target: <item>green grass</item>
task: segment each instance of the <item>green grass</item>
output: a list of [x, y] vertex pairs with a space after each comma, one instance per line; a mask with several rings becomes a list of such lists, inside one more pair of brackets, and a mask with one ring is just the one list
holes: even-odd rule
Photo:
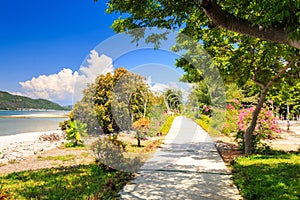
[[162, 144], [163, 140], [163, 138], [159, 138], [161, 139], [154, 140], [150, 140], [142, 141], [141, 144], [142, 144], [141, 147], [139, 147], [135, 144], [130, 143], [126, 143], [126, 152], [133, 153], [138, 154], [136, 155], [143, 154], [148, 154], [152, 153]]
[[201, 114], [200, 118], [196, 119], [194, 117], [194, 121], [200, 126], [211, 136], [220, 136], [221, 132], [214, 128], [210, 126], [210, 120], [212, 120], [208, 117], [210, 116], [202, 115]]
[[280, 200], [288, 199], [286, 200], [300, 199], [300, 155], [295, 153], [287, 153], [279, 152], [274, 155], [253, 155], [248, 157], [244, 157], [238, 158], [233, 166], [233, 172], [234, 180], [235, 184], [239, 187], [245, 199], [282, 199]]
[[75, 159], [76, 157], [76, 155], [70, 154], [65, 154], [67, 155], [53, 156], [48, 156], [44, 157], [40, 156], [38, 158], [39, 161], [43, 161], [48, 160], [57, 161], [59, 160], [64, 162], [66, 161], [70, 161]]
[[74, 167], [65, 167], [45, 169], [33, 171], [16, 172], [4, 176], [0, 176], [0, 186], [1, 184], [0, 197], [2, 192], [5, 191], [4, 195], [10, 199], [55, 199], [87, 199], [92, 196], [92, 199], [111, 199], [116, 199], [118, 192], [126, 183], [132, 175], [128, 173], [113, 171], [107, 171], [95, 164], [91, 164], [89, 165], [81, 165]]

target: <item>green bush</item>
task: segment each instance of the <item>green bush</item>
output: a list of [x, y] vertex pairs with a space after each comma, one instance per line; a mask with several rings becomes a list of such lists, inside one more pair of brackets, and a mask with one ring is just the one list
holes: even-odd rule
[[160, 130], [160, 131], [162, 135], [166, 135], [169, 131], [172, 125], [173, 121], [176, 116], [168, 116], [165, 122], [162, 126]]
[[91, 146], [91, 148], [93, 152], [97, 163], [101, 166], [107, 169], [111, 169], [124, 171], [129, 172], [136, 172], [140, 167], [142, 165], [141, 158], [137, 157], [132, 158], [128, 158], [124, 156], [124, 152], [125, 152], [120, 145], [113, 142], [108, 138], [107, 137], [103, 137], [94, 142]]
[[209, 131], [210, 121], [210, 117], [206, 115], [200, 115], [200, 117], [194, 121], [196, 121], [196, 123], [197, 123], [206, 131], [208, 132]]

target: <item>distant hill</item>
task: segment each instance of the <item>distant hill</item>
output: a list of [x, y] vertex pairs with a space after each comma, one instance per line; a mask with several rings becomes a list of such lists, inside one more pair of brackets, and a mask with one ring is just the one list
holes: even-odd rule
[[55, 103], [48, 100], [42, 99], [33, 99], [26, 97], [17, 95], [13, 95], [7, 92], [0, 91], [0, 110], [9, 110], [28, 109], [37, 109], [56, 110], [62, 110], [66, 109], [64, 108], [58, 104]]

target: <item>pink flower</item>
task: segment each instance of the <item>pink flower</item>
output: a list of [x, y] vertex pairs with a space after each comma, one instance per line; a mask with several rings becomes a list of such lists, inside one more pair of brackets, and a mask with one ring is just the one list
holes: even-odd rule
[[273, 101], [273, 100], [269, 100], [269, 102], [272, 106], [274, 102]]
[[237, 104], [239, 104], [239, 101], [237, 99], [233, 99], [233, 101]]
[[225, 107], [229, 110], [234, 110], [234, 106], [231, 104], [229, 104]]

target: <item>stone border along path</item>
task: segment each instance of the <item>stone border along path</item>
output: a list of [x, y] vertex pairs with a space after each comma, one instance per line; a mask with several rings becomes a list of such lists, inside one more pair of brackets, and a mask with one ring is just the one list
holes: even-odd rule
[[190, 119], [180, 116], [174, 119], [172, 126], [164, 141], [164, 144], [161, 149], [154, 153], [153, 157], [148, 160], [141, 168], [138, 173], [136, 178], [126, 185], [120, 193], [120, 199], [178, 199], [182, 200], [191, 199], [199, 200], [206, 199], [214, 199], [218, 200], [222, 199], [242, 199], [236, 186], [233, 184], [232, 177], [225, 165], [209, 135], [203, 129]]

